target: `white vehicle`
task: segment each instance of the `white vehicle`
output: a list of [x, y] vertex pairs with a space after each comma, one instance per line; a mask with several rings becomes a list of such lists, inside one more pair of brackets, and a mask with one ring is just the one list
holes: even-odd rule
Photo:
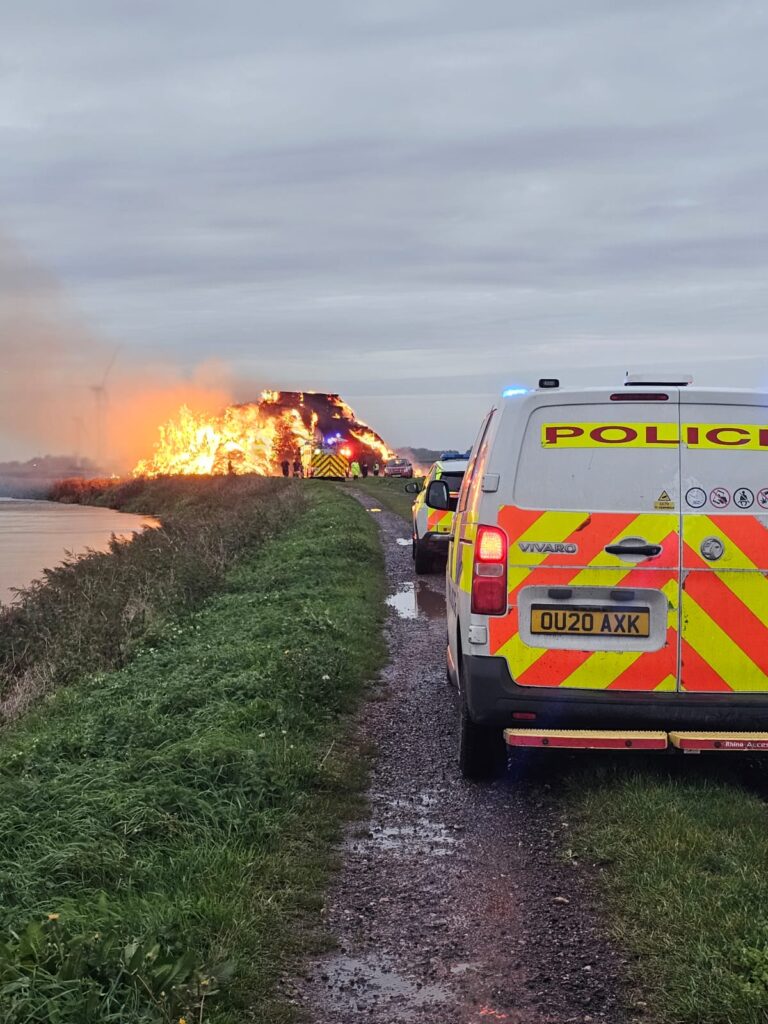
[[[406, 490], [418, 494], [412, 506], [412, 520], [413, 556], [417, 575], [432, 572], [444, 566], [448, 550], [448, 544], [453, 526], [453, 516], [457, 503], [459, 492], [468, 463], [467, 457], [444, 457], [433, 464], [422, 484], [414, 482], [406, 485]], [[444, 480], [448, 490], [447, 508], [429, 508], [425, 501], [427, 488], [433, 480]]]
[[[561, 390], [557, 381], [542, 381], [538, 391], [503, 398], [483, 422], [460, 493], [447, 566], [448, 670], [461, 698], [460, 764], [467, 778], [486, 778], [502, 765], [507, 745], [703, 751], [768, 749], [768, 695], [768, 394], [751, 391], [695, 388], [688, 382], [630, 381], [616, 389]], [[435, 479], [424, 496], [428, 506], [441, 508], [448, 499], [446, 483]]]

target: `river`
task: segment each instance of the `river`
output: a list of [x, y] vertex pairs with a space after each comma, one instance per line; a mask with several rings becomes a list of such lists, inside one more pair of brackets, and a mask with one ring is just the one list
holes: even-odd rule
[[14, 598], [13, 588], [22, 588], [41, 575], [43, 570], [55, 566], [63, 561], [67, 553], [80, 554], [89, 549], [100, 551], [107, 550], [111, 536], [129, 537], [146, 526], [157, 526], [157, 520], [145, 516], [123, 513], [108, 509], [41, 501], [0, 499], [0, 603], [10, 603]]

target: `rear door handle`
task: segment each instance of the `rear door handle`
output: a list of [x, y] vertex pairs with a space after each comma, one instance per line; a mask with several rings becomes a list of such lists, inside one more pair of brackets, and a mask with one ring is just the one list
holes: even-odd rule
[[662, 553], [662, 548], [659, 544], [643, 543], [631, 544], [621, 543], [609, 545], [604, 548], [605, 552], [611, 554], [619, 556], [624, 555], [636, 555], [650, 557], [654, 557]]

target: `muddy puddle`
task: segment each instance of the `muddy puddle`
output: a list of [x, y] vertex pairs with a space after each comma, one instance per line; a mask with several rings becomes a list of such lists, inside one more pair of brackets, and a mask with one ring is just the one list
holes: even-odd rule
[[388, 800], [393, 819], [375, 823], [364, 837], [356, 839], [355, 846], [368, 845], [383, 851], [422, 856], [444, 857], [453, 853], [459, 838], [459, 830], [450, 827], [443, 821], [435, 817], [440, 798], [438, 791], [425, 791], [412, 798]]
[[444, 595], [431, 589], [426, 582], [418, 581], [399, 584], [398, 590], [386, 598], [386, 603], [393, 608], [399, 617], [405, 619], [416, 619], [420, 617], [431, 619], [443, 618], [445, 614], [445, 604]]
[[446, 1002], [450, 994], [443, 985], [434, 982], [412, 981], [396, 970], [388, 958], [374, 954], [357, 957], [343, 954], [337, 956], [327, 964], [323, 977], [328, 988], [339, 998], [348, 1001], [349, 1008], [364, 1013], [382, 1005], [398, 1007], [398, 1020], [409, 1021], [417, 1009]]

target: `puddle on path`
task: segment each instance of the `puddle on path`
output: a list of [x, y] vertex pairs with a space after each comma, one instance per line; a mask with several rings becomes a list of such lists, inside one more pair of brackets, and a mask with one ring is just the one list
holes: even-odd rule
[[415, 619], [420, 616], [424, 616], [430, 619], [438, 619], [445, 616], [445, 600], [442, 593], [431, 589], [427, 584], [420, 581], [416, 583], [410, 582], [401, 584], [397, 592], [388, 596], [386, 600], [387, 604], [394, 609], [401, 618], [408, 619]]
[[[439, 791], [425, 790], [410, 799], [387, 799], [378, 821], [372, 823], [363, 842], [387, 851], [396, 851], [406, 854], [416, 854], [442, 857], [454, 852], [460, 839], [459, 835], [441, 820], [433, 818], [434, 810], [440, 803]], [[371, 795], [375, 805], [382, 795], [373, 791]]]
[[412, 825], [374, 826], [371, 830], [369, 842], [386, 850], [401, 850], [440, 857], [450, 855], [458, 840], [452, 835], [443, 823], [425, 820]]
[[338, 996], [355, 1003], [357, 1011], [369, 1011], [383, 1004], [398, 1004], [398, 1020], [408, 1020], [417, 1009], [433, 1003], [441, 1003], [449, 1000], [449, 994], [445, 987], [436, 983], [416, 983], [399, 974], [386, 959], [376, 956], [356, 957], [341, 954], [323, 965], [323, 980]]

